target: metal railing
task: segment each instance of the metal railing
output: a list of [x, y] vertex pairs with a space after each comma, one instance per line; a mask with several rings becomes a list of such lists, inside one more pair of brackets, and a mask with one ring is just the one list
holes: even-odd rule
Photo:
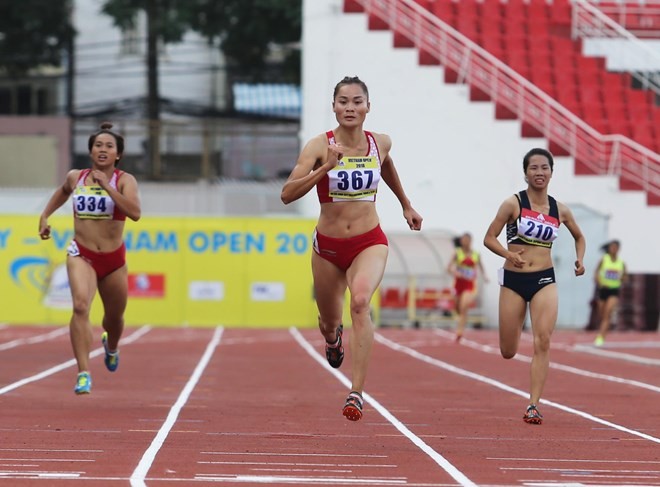
[[626, 30], [639, 38], [656, 39], [660, 38], [660, 3], [656, 0], [648, 0], [631, 2], [629, 1], [613, 1], [603, 2], [590, 0], [592, 4]]
[[628, 138], [620, 135], [603, 135], [587, 124], [518, 73], [475, 43], [445, 23], [412, 0], [350, 0], [354, 4], [360, 5], [368, 15], [375, 17], [388, 25], [391, 30], [409, 39], [418, 50], [423, 51], [438, 60], [441, 65], [458, 73], [458, 78], [486, 93], [496, 103], [515, 113], [518, 118], [536, 129], [552, 142], [568, 152], [573, 157], [596, 174], [619, 175], [647, 193], [647, 201], [660, 202], [660, 155]]
[[[607, 15], [598, 7], [584, 0], [574, 0], [572, 11], [572, 38], [595, 38], [618, 39], [626, 41], [626, 62], [641, 66], [654, 66], [656, 70], [660, 65], [660, 53], [642, 41]], [[650, 89], [660, 96], [660, 79], [656, 73], [643, 74], [637, 71], [630, 71], [631, 75], [638, 80], [644, 89]]]

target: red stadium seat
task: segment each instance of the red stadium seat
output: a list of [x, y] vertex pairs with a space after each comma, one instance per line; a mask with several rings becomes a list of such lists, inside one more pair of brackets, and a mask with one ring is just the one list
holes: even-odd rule
[[605, 118], [596, 119], [590, 120], [585, 117], [585, 121], [593, 128], [599, 132], [599, 133], [607, 135], [612, 133], [609, 123]]
[[463, 16], [460, 15], [456, 17], [454, 24], [452, 24], [455, 29], [465, 36], [474, 41], [478, 40], [479, 34], [479, 28], [475, 17]]
[[622, 136], [632, 137], [632, 124], [626, 119], [625, 110], [623, 115], [614, 117], [614, 119], [608, 112], [608, 119], [609, 123], [612, 133], [617, 134], [624, 135]]
[[628, 117], [633, 123], [642, 122], [653, 122], [653, 111], [654, 109], [652, 105], [647, 103], [642, 104], [627, 104], [626, 107], [628, 111]]
[[618, 91], [628, 87], [625, 82], [626, 78], [617, 73], [611, 73], [607, 71], [601, 74], [601, 82], [603, 86], [603, 90], [608, 92], [613, 91]]
[[549, 69], [555, 72], [554, 65], [554, 57], [549, 50], [538, 50], [533, 52], [529, 51], [528, 55], [530, 62], [530, 66], [532, 70], [539, 69]]
[[556, 99], [557, 95], [557, 91], [555, 83], [551, 76], [545, 76], [534, 71], [532, 71], [529, 78], [532, 83], [552, 98]]
[[505, 54], [504, 52], [504, 57], [507, 63], [512, 63], [517, 65], [521, 65], [523, 64], [527, 66], [531, 65], [529, 58], [528, 51], [524, 47], [504, 46]]
[[460, 2], [456, 2], [456, 15], [459, 17], [467, 17], [472, 18], [476, 20], [479, 16], [478, 13], [479, 5], [476, 0], [461, 0]]
[[551, 8], [549, 4], [542, 0], [538, 1], [531, 1], [527, 6], [527, 14], [528, 20], [534, 24], [534, 30], [540, 24], [544, 24], [549, 22], [551, 13]]
[[579, 73], [594, 73], [599, 77], [604, 70], [605, 72], [605, 65], [604, 58], [598, 57], [589, 57], [579, 56], [576, 58], [577, 64], [577, 68]]
[[654, 149], [656, 144], [655, 139], [655, 133], [652, 126], [649, 122], [643, 123], [632, 123], [632, 139], [650, 149]]
[[561, 68], [556, 68], [553, 73], [555, 81], [557, 85], [577, 85], [576, 71], [573, 67], [567, 68], [566, 66]]
[[600, 84], [594, 84], [590, 85], [582, 83], [580, 83], [578, 87], [580, 95], [580, 99], [583, 104], [590, 103], [603, 103], [604, 98], [602, 92]]
[[578, 105], [580, 102], [580, 97], [577, 89], [575, 85], [558, 85], [556, 88], [557, 96], [557, 100], [561, 103], [566, 106], [571, 105]]
[[[583, 117], [589, 124], [595, 123], [599, 123], [600, 121], [607, 120], [606, 114], [604, 110], [602, 102], [587, 103], [589, 102], [583, 102], [582, 105]], [[608, 128], [609, 130], [609, 123]]]
[[507, 33], [503, 36], [502, 40], [505, 50], [510, 51], [525, 51], [526, 55], [528, 53], [527, 36], [523, 33]]
[[527, 20], [528, 16], [528, 4], [527, 0], [508, 0], [502, 5], [504, 6], [503, 13], [505, 17], [518, 17]]
[[567, 26], [570, 27], [571, 23], [572, 12], [572, 8], [569, 0], [554, 0], [551, 5], [550, 13], [550, 17], [551, 23], [557, 26], [563, 27]]
[[594, 62], [586, 62], [593, 58], [582, 58], [578, 57], [576, 61], [576, 72], [579, 84], [600, 84], [604, 70], [600, 68]]
[[538, 86], [546, 86], [555, 87], [555, 82], [553, 74], [553, 70], [551, 66], [546, 64], [542, 64], [537, 66], [531, 66], [529, 76], [530, 81]]
[[381, 291], [381, 304], [380, 302], [382, 308], [392, 308], [399, 309], [407, 307], [407, 298], [404, 294], [399, 288], [387, 288]]
[[502, 56], [504, 51], [502, 42], [501, 37], [497, 36], [485, 36], [482, 34], [480, 45], [492, 54], [498, 57]]
[[426, 10], [429, 11], [431, 11], [431, 4], [435, 2], [432, 0], [415, 0], [415, 4], [416, 3]]
[[535, 32], [527, 38], [527, 44], [529, 48], [531, 55], [534, 55], [536, 51], [540, 50], [543, 51], [547, 51], [551, 52], [551, 47], [550, 43], [549, 36], [545, 35], [539, 35]]
[[503, 37], [503, 33], [501, 25], [499, 22], [480, 22], [480, 32], [482, 40], [497, 40], [501, 45]]
[[528, 22], [524, 16], [520, 16], [516, 13], [511, 14], [507, 12], [502, 19], [502, 27], [504, 32], [508, 35], [522, 35], [526, 36], [529, 32], [528, 26]]
[[453, 24], [455, 17], [455, 3], [448, 0], [436, 0], [431, 3], [431, 12], [437, 17], [441, 20], [449, 24]]
[[491, 0], [480, 3], [479, 14], [480, 19], [482, 19], [482, 27], [485, 27], [486, 24], [494, 24], [499, 22], [503, 16], [503, 8], [502, 3], [497, 0]]
[[571, 101], [569, 102], [560, 102], [561, 106], [569, 112], [579, 119], [584, 120], [582, 108], [580, 104], [576, 101]]
[[653, 101], [651, 97], [653, 92], [645, 90], [629, 88], [630, 89], [624, 89], [623, 94], [625, 99], [629, 105], [646, 105]]
[[581, 54], [580, 44], [568, 38], [555, 36], [551, 36], [549, 39], [552, 51], [558, 55], [566, 56], [572, 54]]
[[440, 291], [434, 288], [426, 288], [417, 290], [415, 304], [417, 308], [422, 309], [437, 309], [438, 305], [438, 301], [440, 296]]

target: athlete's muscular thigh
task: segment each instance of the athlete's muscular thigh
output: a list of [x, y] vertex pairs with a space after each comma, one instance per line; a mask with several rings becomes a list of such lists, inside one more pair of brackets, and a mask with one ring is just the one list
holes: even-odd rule
[[506, 287], [501, 287], [499, 301], [499, 328], [500, 348], [502, 356], [506, 358], [512, 358], [517, 352], [522, 329], [526, 312], [527, 304], [523, 298], [516, 292]]
[[312, 270], [314, 285], [315, 300], [320, 314], [325, 321], [338, 323], [342, 320], [344, 295], [346, 288], [346, 277], [343, 271], [330, 262], [324, 259], [314, 252], [312, 254]]
[[541, 350], [545, 350], [549, 349], [550, 339], [555, 327], [558, 313], [558, 294], [556, 284], [551, 284], [542, 288], [535, 294], [530, 303], [530, 316], [532, 324], [532, 329], [534, 337], [534, 345]]
[[67, 256], [67, 270], [70, 289], [71, 291], [74, 311], [77, 310], [82, 311], [86, 309], [88, 311], [97, 289], [97, 278], [94, 269], [82, 257], [76, 256]]
[[352, 295], [362, 293], [367, 294], [369, 300], [382, 280], [388, 255], [388, 247], [385, 245], [375, 245], [365, 249], [357, 255], [353, 262], [347, 271], [348, 286]]
[[121, 319], [127, 306], [128, 290], [127, 267], [124, 265], [99, 281], [98, 286], [99, 292], [104, 308], [106, 317], [110, 319]]

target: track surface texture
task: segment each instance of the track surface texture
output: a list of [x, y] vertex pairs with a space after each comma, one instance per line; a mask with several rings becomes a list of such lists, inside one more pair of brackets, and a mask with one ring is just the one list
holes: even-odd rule
[[660, 335], [656, 333], [611, 333], [604, 347], [593, 348], [593, 333], [557, 330], [553, 336], [550, 373], [539, 409], [545, 417], [542, 425], [528, 425], [521, 420], [527, 403], [532, 337], [524, 331], [518, 356], [510, 361], [500, 358], [496, 330], [469, 330], [459, 345], [446, 329], [378, 329], [367, 381], [364, 416], [360, 422], [348, 422], [340, 413], [350, 386], [350, 327], [346, 333], [346, 360], [338, 372], [325, 364], [322, 336], [314, 329], [154, 328], [148, 326], [127, 328], [122, 339], [120, 368], [114, 374], [105, 370], [98, 328], [91, 360], [92, 394], [77, 397], [73, 392], [76, 372], [66, 327], [0, 325], [0, 486], [174, 486], [178, 485], [441, 486], [660, 486]]

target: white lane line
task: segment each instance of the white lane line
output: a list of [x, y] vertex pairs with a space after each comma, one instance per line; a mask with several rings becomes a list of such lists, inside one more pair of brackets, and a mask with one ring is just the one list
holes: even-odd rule
[[[470, 437], [456, 436], [456, 440], [481, 441], [495, 442], [510, 441], [520, 443], [527, 442], [533, 444], [537, 444], [538, 440], [537, 438], [531, 436], [527, 437], [522, 436], [514, 437], [502, 437], [498, 436], [494, 437]], [[569, 443], [573, 442], [578, 443], [614, 443], [621, 444], [622, 440], [618, 438], [596, 439], [589, 437], [584, 437], [570, 438], [562, 437], [562, 443]], [[605, 430], [605, 428], [598, 428], [594, 427], [593, 430]], [[642, 441], [637, 439], [629, 439], [628, 441]]]
[[573, 475], [596, 473], [630, 474], [651, 474], [655, 477], [660, 474], [660, 470], [632, 470], [610, 469], [596, 469], [558, 468], [536, 467], [500, 467], [500, 470], [509, 471], [532, 471], [555, 472], [562, 472]]
[[[604, 345], [602, 345], [601, 349], [651, 349], [660, 348], [660, 341], [649, 340], [647, 341], [629, 341], [631, 342], [606, 341]], [[580, 346], [592, 346], [589, 344], [574, 344]]]
[[256, 465], [279, 466], [311, 467], [313, 467], [358, 468], [397, 468], [399, 465], [391, 464], [360, 464], [316, 463], [288, 462], [257, 462], [235, 461], [197, 461], [198, 464], [229, 465]]
[[245, 483], [252, 483], [256, 484], [269, 483], [274, 483], [279, 484], [283, 483], [309, 485], [317, 484], [340, 485], [409, 485], [406, 480], [364, 479], [340, 477], [303, 477], [281, 476], [234, 475], [221, 476], [217, 475], [196, 475], [194, 480], [200, 480], [220, 482]]
[[387, 458], [387, 455], [350, 454], [326, 453], [300, 453], [264, 452], [226, 452], [202, 451], [201, 454], [212, 455], [259, 456], [275, 456], [298, 457], [322, 457], [326, 458], [329, 456], [336, 457], [359, 458]]
[[645, 365], [660, 366], [660, 359], [647, 358], [627, 353], [610, 351], [605, 349], [588, 345], [574, 345], [571, 351], [576, 351], [590, 354], [604, 357], [617, 359], [621, 360]]
[[[570, 352], [580, 352], [587, 353], [604, 357], [646, 365], [656, 366], [660, 366], [660, 359], [647, 358], [627, 353], [610, 351], [609, 348], [639, 348], [626, 345], [636, 343], [634, 342], [620, 342], [606, 343], [601, 347], [596, 347], [592, 344], [584, 344], [580, 343], [570, 345], [562, 343], [554, 343], [552, 347]], [[522, 334], [521, 338], [525, 341], [532, 342], [534, 338], [530, 332]], [[660, 342], [650, 342], [654, 345], [645, 345], [644, 348], [656, 348], [660, 346]]]
[[[399, 431], [438, 465], [463, 487], [476, 487], [476, 484], [472, 481], [439, 453], [432, 448], [419, 437], [411, 431], [374, 398], [369, 394], [365, 392], [363, 395], [370, 405]], [[346, 376], [330, 366], [327, 362], [302, 335], [296, 328], [290, 328], [289, 331], [302, 348], [316, 361], [344, 385], [347, 389], [351, 389], [351, 383]]]
[[[450, 372], [484, 383], [527, 399], [528, 393], [510, 386], [491, 378], [455, 366], [448, 363], [421, 353], [415, 350], [392, 341], [379, 334], [375, 334], [376, 341], [392, 349], [406, 354], [416, 359]], [[541, 403], [561, 410], [568, 413], [579, 416], [590, 421], [636, 436], [655, 443], [660, 443], [660, 438], [655, 437], [602, 419], [574, 408], [552, 401], [545, 399], [540, 399]]]
[[157, 454], [175, 423], [181, 410], [189, 398], [193, 390], [211, 359], [216, 348], [220, 342], [223, 332], [223, 327], [217, 327], [211, 340], [208, 344], [206, 349], [195, 369], [180, 394], [177, 400], [170, 410], [168, 416], [149, 447], [143, 455], [138, 465], [130, 477], [130, 485], [133, 487], [146, 487], [145, 478]]
[[61, 327], [47, 333], [31, 337], [25, 338], [21, 338], [17, 339], [4, 343], [0, 344], [0, 351], [2, 351], [17, 347], [23, 345], [33, 344], [43, 342], [67, 333], [68, 331], [68, 327]]
[[81, 473], [55, 472], [27, 472], [5, 471], [0, 471], [0, 478], [12, 478], [16, 479], [21, 478], [36, 479], [49, 478], [51, 479], [76, 478], [80, 477]]
[[13, 461], [17, 462], [21, 461], [32, 462], [94, 462], [97, 460], [89, 459], [79, 459], [63, 458], [59, 459], [49, 458], [0, 458], [0, 461]]
[[[11, 391], [28, 384], [45, 378], [49, 376], [73, 366], [76, 364], [75, 358], [67, 361], [36, 374], [0, 388], [0, 396]], [[137, 340], [151, 330], [151, 326], [144, 326], [139, 329], [121, 341], [121, 345], [127, 345]], [[94, 350], [89, 354], [91, 359], [104, 353], [103, 346]]]
[[598, 459], [564, 459], [542, 458], [528, 458], [506, 457], [487, 457], [487, 460], [504, 461], [542, 462], [547, 462], [590, 463], [614, 463], [619, 464], [623, 463], [642, 464], [660, 464], [660, 461], [644, 460]]
[[46, 452], [53, 453], [51, 452], [82, 453], [99, 453], [104, 452], [104, 450], [90, 449], [44, 449], [22, 448], [0, 448], [0, 451], [23, 452]]
[[[644, 479], [655, 479], [655, 476], [639, 475], [623, 475], [623, 476], [603, 474], [591, 474], [591, 473], [571, 475], [569, 471], [566, 475], [560, 475], [560, 477], [576, 477], [575, 479], [567, 480], [558, 480], [552, 485], [555, 487], [571, 487], [575, 486], [580, 487], [631, 487], [635, 486], [646, 487], [658, 487], [659, 483]], [[525, 479], [517, 479], [524, 486], [542, 486], [553, 481], [545, 481]], [[532, 475], [536, 472], [529, 472], [528, 475]]]
[[261, 472], [286, 472], [291, 473], [295, 472], [316, 473], [322, 472], [323, 473], [327, 473], [338, 474], [342, 473], [346, 474], [354, 472], [351, 470], [327, 469], [291, 468], [284, 469], [271, 468], [251, 468], [250, 471]]
[[[596, 484], [592, 483], [587, 484], [574, 481], [570, 482], [560, 481], [553, 482], [549, 481], [521, 480], [520, 481], [524, 487], [591, 487], [595, 485], [601, 487], [609, 485], [613, 487], [621, 487], [621, 483], [606, 483], [600, 482]], [[649, 483], [642, 483], [631, 481], [627, 481], [625, 484], [626, 487], [631, 487], [637, 485], [641, 487], [649, 487]]]
[[[522, 485], [526, 487], [587, 487], [589, 485], [577, 482], [573, 482], [567, 483], [563, 481], [559, 482], [545, 481], [544, 482], [527, 480], [522, 480], [523, 484]], [[627, 485], [631, 485], [629, 482]]]
[[[653, 392], [660, 393], [660, 387], [650, 384], [635, 380], [623, 378], [611, 375], [592, 372], [551, 361], [550, 368], [560, 370], [585, 377], [603, 380], [632, 386], [649, 390]], [[501, 355], [499, 348], [493, 347], [489, 345], [484, 345], [468, 339], [463, 338], [460, 343], [470, 348], [495, 355]], [[516, 360], [530, 363], [532, 358], [523, 354], [519, 353], [513, 358]], [[434, 333], [453, 339], [453, 335], [441, 330], [435, 330]]]

